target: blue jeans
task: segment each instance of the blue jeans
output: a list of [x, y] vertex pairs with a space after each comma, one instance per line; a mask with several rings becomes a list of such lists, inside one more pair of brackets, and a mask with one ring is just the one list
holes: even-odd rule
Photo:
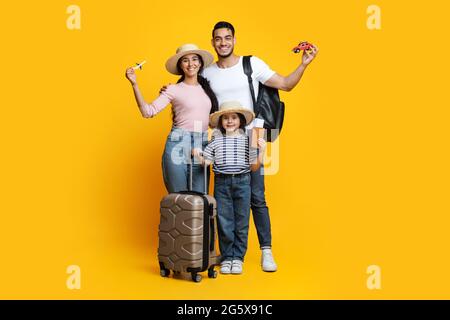
[[[167, 138], [162, 159], [162, 167], [164, 183], [166, 188], [169, 193], [174, 193], [189, 190], [189, 167], [191, 164], [191, 149], [194, 147], [204, 149], [208, 142], [208, 136], [207, 132], [190, 132], [180, 128], [173, 127]], [[204, 193], [204, 169], [202, 165], [194, 161], [193, 168], [192, 190]], [[209, 185], [209, 170], [208, 170], [206, 191]]]
[[215, 178], [214, 195], [217, 202], [219, 242], [219, 246], [222, 258], [222, 261], [237, 259], [243, 261], [247, 249], [250, 209], [251, 186], [250, 185], [250, 173], [239, 175], [224, 175], [216, 174]]
[[251, 207], [254, 221], [257, 232], [259, 243], [261, 248], [266, 247], [271, 247], [271, 226], [268, 207], [267, 206], [265, 198], [264, 170], [265, 168], [261, 165], [260, 169], [256, 171], [251, 173]]

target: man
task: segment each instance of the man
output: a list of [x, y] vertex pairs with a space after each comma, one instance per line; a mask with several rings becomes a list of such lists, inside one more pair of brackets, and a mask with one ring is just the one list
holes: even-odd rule
[[[219, 105], [226, 101], [239, 101], [242, 105], [253, 109], [253, 103], [247, 77], [243, 70], [242, 57], [233, 54], [236, 41], [234, 27], [229, 22], [220, 21], [213, 28], [211, 42], [218, 56], [218, 61], [207, 68], [203, 71], [203, 76], [209, 80], [211, 87], [218, 99]], [[257, 231], [260, 247], [262, 251], [261, 264], [263, 271], [272, 272], [277, 271], [277, 266], [274, 260], [271, 248], [272, 244], [269, 212], [265, 198], [264, 169], [262, 165], [260, 170], [252, 173], [251, 180], [251, 207], [254, 221]], [[289, 75], [285, 77], [273, 71], [260, 59], [253, 56], [251, 59], [253, 84], [256, 98], [258, 94], [258, 82], [283, 91], [291, 91], [299, 82], [305, 70], [318, 53], [318, 49], [314, 44], [310, 53], [304, 51], [300, 65]]]

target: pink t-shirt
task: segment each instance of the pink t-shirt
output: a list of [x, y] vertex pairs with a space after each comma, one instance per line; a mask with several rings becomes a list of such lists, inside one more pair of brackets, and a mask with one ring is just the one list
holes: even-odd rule
[[189, 131], [205, 131], [208, 129], [209, 119], [209, 115], [211, 108], [211, 101], [200, 85], [189, 85], [182, 82], [174, 85], [169, 85], [166, 91], [162, 93], [159, 97], [149, 104], [150, 112], [149, 116], [152, 117], [157, 114], [171, 103], [174, 114], [174, 126]]

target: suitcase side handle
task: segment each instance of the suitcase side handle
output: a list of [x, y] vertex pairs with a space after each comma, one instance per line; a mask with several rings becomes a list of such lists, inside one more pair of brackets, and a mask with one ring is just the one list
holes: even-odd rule
[[214, 205], [210, 203], [209, 206], [209, 211], [210, 229], [210, 251], [212, 251], [214, 250], [215, 240], [215, 233], [214, 214]]

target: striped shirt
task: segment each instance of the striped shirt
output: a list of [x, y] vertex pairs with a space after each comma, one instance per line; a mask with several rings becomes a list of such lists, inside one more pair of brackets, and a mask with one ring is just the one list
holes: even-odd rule
[[232, 136], [223, 135], [220, 133], [213, 135], [212, 139], [206, 147], [203, 153], [205, 159], [213, 162], [213, 172], [221, 174], [241, 174], [250, 172], [250, 164], [256, 163], [257, 153], [257, 149], [249, 146], [249, 138], [247, 135], [243, 134]]

